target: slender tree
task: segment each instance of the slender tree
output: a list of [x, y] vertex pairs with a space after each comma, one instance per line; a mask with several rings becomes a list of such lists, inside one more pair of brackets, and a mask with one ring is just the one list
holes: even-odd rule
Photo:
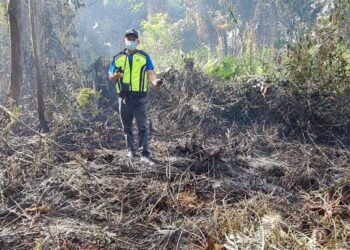
[[17, 106], [19, 104], [20, 98], [21, 87], [22, 79], [21, 53], [20, 43], [21, 39], [20, 32], [20, 22], [21, 0], [9, 0], [8, 10], [10, 26], [11, 51], [11, 75], [10, 94], [14, 100]]
[[41, 48], [40, 43], [41, 45], [41, 40], [39, 36], [38, 37], [39, 31], [38, 19], [37, 2], [39, 1], [30, 0], [30, 5], [29, 10], [30, 8], [31, 31], [32, 39], [34, 64], [36, 72], [37, 84], [37, 91], [38, 113], [41, 130], [44, 132], [49, 132], [49, 127], [45, 117], [45, 113], [44, 90], [44, 86], [42, 66], [40, 62]]

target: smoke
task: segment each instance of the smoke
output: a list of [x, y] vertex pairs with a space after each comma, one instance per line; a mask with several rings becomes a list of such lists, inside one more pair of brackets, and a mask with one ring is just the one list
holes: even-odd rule
[[83, 60], [88, 64], [100, 57], [107, 57], [112, 59], [112, 57], [124, 48], [124, 31], [131, 27], [140, 29], [140, 21], [146, 17], [144, 11], [134, 11], [129, 8], [129, 4], [118, 1], [91, 1], [86, 3], [86, 7], [78, 13], [78, 21], [76, 27], [78, 35], [79, 53]]

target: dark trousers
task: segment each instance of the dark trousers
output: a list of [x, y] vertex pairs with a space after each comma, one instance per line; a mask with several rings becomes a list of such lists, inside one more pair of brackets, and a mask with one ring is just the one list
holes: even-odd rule
[[138, 147], [141, 151], [142, 156], [150, 156], [150, 153], [148, 143], [148, 124], [147, 120], [148, 114], [148, 101], [147, 96], [134, 96], [130, 95], [126, 97], [119, 98], [119, 112], [122, 123], [128, 150], [129, 150], [135, 153], [137, 149], [134, 142], [133, 129], [133, 118], [135, 117], [137, 125], [138, 131]]

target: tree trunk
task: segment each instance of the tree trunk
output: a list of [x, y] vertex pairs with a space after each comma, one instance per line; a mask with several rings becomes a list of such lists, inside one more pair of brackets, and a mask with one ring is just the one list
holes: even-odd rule
[[200, 34], [198, 35], [201, 37], [210, 45], [210, 51], [216, 55], [217, 49], [218, 34], [216, 29], [213, 24], [210, 16], [208, 12], [208, 10], [207, 1], [201, 0], [197, 2], [198, 9], [198, 13], [200, 17], [198, 21], [197, 19], [198, 30]]
[[21, 4], [21, 0], [10, 0], [8, 8], [10, 26], [11, 48], [11, 75], [10, 94], [14, 100], [17, 106], [19, 104], [22, 80], [22, 75], [21, 54], [20, 43], [21, 39], [20, 32], [20, 18]]
[[38, 109], [38, 113], [41, 130], [46, 133], [49, 132], [49, 127], [45, 117], [45, 110], [44, 93], [43, 74], [42, 67], [40, 61], [40, 56], [41, 52], [40, 41], [41, 40], [38, 36], [39, 32], [38, 31], [38, 20], [37, 4], [35, 0], [30, 0], [30, 10], [31, 30], [33, 50], [33, 54], [34, 66], [36, 71], [37, 85], [37, 95]]
[[218, 56], [225, 57], [228, 55], [228, 47], [227, 34], [225, 30], [221, 30], [219, 33], [217, 45], [216, 49], [217, 53]]

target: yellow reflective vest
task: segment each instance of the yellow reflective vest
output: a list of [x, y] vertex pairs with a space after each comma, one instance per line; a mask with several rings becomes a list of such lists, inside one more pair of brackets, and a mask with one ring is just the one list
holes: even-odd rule
[[132, 65], [130, 64], [128, 56], [125, 50], [114, 57], [116, 67], [123, 70], [123, 77], [118, 80], [116, 88], [118, 94], [134, 92], [139, 93], [145, 93], [149, 90], [148, 81], [148, 76], [146, 70], [146, 62], [147, 62], [146, 58], [147, 54], [145, 52], [138, 50], [133, 55]]

